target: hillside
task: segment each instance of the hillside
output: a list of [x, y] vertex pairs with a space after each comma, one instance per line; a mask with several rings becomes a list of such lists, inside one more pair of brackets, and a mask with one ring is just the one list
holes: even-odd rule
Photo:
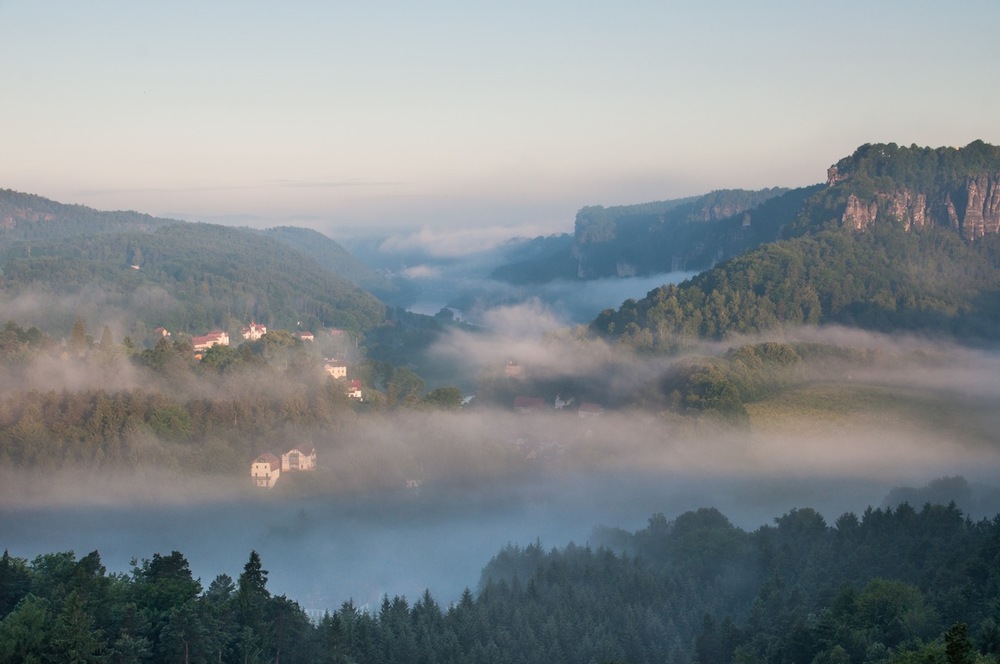
[[[384, 306], [378, 299], [321, 266], [316, 260], [271, 237], [248, 229], [158, 219], [135, 213], [101, 212], [78, 206], [64, 206], [36, 196], [3, 192], [0, 203], [8, 221], [0, 235], [0, 295], [9, 300], [83, 297], [86, 302], [122, 313], [126, 329], [163, 327], [196, 333], [216, 327], [226, 328], [253, 320], [285, 329], [331, 327], [364, 330], [384, 319]], [[44, 323], [52, 327], [66, 326], [67, 321], [49, 320]], [[69, 324], [80, 311], [63, 313]]]
[[702, 196], [633, 205], [608, 207], [592, 206], [582, 208], [577, 214], [573, 236], [556, 236], [535, 239], [508, 252], [509, 262], [493, 271], [494, 278], [514, 283], [542, 283], [556, 279], [594, 279], [610, 277], [642, 276], [667, 272], [703, 269], [720, 260], [777, 237], [778, 228], [793, 218], [808, 191], [774, 188], [757, 191], [719, 190]]
[[264, 234], [289, 246], [301, 253], [314, 259], [320, 266], [337, 276], [357, 286], [381, 296], [398, 292], [398, 287], [385, 277], [358, 260], [340, 244], [319, 232], [310, 229], [295, 227], [276, 227], [265, 230]]
[[1000, 322], [1000, 243], [996, 181], [1000, 172], [1000, 149], [977, 142], [966, 148], [936, 150], [868, 145], [831, 169], [829, 185], [805, 199], [796, 219], [781, 232], [786, 238], [745, 253], [683, 283], [656, 288], [643, 299], [626, 301], [618, 310], [605, 310], [590, 326], [594, 332], [644, 349], [669, 350], [691, 337], [717, 339], [740, 333], [755, 333], [785, 325], [837, 323], [884, 331], [903, 330], [944, 333], [964, 338], [994, 339]]
[[36, 195], [18, 192], [7, 189], [0, 189], [0, 243], [5, 244], [20, 240], [53, 240], [128, 231], [150, 232], [159, 228], [180, 222], [170, 219], [158, 218], [132, 211], [103, 212], [79, 205], [66, 205]]

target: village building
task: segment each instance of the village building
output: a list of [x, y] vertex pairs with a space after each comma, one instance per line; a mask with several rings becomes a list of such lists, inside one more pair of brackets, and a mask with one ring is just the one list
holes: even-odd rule
[[163, 327], [158, 327], [153, 330], [153, 334], [165, 338], [170, 337], [171, 333], [167, 329]]
[[268, 488], [273, 488], [280, 476], [282, 461], [270, 452], [265, 452], [259, 456], [252, 462], [250, 474], [252, 479], [257, 487]]
[[267, 333], [267, 329], [264, 325], [251, 322], [249, 326], [243, 327], [241, 330], [241, 335], [244, 339], [252, 341], [258, 340]]
[[523, 376], [523, 369], [518, 363], [512, 360], [509, 360], [504, 367], [504, 376], [510, 378], [519, 378]]
[[301, 331], [296, 334], [297, 338], [304, 342], [313, 342], [315, 339], [313, 333], [306, 331]]
[[604, 410], [600, 405], [588, 402], [582, 402], [578, 410], [578, 417], [581, 418], [596, 417], [603, 414]]
[[347, 376], [347, 365], [344, 361], [332, 359], [325, 360], [325, 363], [323, 369], [327, 374], [336, 379], [345, 379]]
[[202, 336], [196, 336], [191, 338], [192, 347], [195, 352], [202, 352], [216, 345], [229, 346], [230, 342], [229, 335], [225, 331], [219, 330], [214, 330]]
[[546, 408], [546, 400], [540, 397], [519, 396], [514, 399], [514, 409], [521, 413], [524, 414], [540, 411]]
[[348, 389], [345, 394], [350, 398], [363, 402], [362, 385], [360, 380], [355, 379], [350, 381], [349, 380]]
[[281, 455], [281, 470], [286, 472], [291, 471], [310, 471], [315, 470], [317, 454], [314, 448], [308, 454], [303, 452], [296, 448], [292, 448], [287, 452]]

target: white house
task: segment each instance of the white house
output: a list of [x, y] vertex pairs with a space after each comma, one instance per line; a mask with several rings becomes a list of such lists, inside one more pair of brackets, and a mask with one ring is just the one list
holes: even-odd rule
[[256, 486], [266, 488], [273, 488], [280, 476], [282, 461], [268, 451], [258, 457], [252, 462], [250, 474]]
[[199, 352], [204, 351], [216, 345], [230, 346], [229, 334], [221, 330], [213, 330], [205, 335], [192, 337], [192, 347], [195, 352]]
[[347, 377], [347, 363], [339, 360], [330, 359], [325, 361], [324, 368], [323, 366], [325, 372], [332, 377], [338, 379], [342, 379]]
[[281, 455], [281, 471], [310, 471], [315, 470], [317, 454], [314, 448], [307, 454], [296, 448], [292, 448], [288, 452]]
[[251, 322], [249, 326], [243, 327], [241, 330], [241, 334], [244, 339], [252, 341], [260, 339], [267, 332], [267, 328], [264, 325]]

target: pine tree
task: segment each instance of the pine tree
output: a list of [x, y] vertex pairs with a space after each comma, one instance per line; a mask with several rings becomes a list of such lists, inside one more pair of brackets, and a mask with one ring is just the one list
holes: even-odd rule
[[241, 629], [239, 639], [241, 649], [246, 653], [266, 651], [266, 647], [269, 641], [264, 618], [265, 606], [271, 595], [266, 587], [268, 572], [263, 569], [259, 554], [253, 549], [248, 560], [238, 580], [235, 600], [238, 625]]

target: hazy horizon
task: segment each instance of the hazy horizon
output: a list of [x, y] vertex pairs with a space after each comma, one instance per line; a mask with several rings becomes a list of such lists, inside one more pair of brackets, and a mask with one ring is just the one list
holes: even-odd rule
[[[1000, 91], [983, 82], [981, 63], [989, 63], [1000, 6], [974, 1], [947, 4], [891, 2], [804, 6], [726, 2], [712, 6], [640, 1], [612, 7], [516, 3], [487, 7], [438, 2], [415, 5], [181, 3], [139, 6], [117, 0], [84, 3], [0, 3], [0, 68], [7, 84], [0, 186], [106, 210], [131, 209], [159, 216], [261, 226], [295, 223], [339, 237], [362, 230], [501, 228], [528, 235], [568, 231], [578, 208], [669, 199], [725, 188], [797, 187], [823, 181], [827, 167], [865, 142], [962, 146], [976, 139], [1000, 143], [995, 117]], [[949, 94], [913, 94], [943, 81], [964, 100], [958, 104]]]

